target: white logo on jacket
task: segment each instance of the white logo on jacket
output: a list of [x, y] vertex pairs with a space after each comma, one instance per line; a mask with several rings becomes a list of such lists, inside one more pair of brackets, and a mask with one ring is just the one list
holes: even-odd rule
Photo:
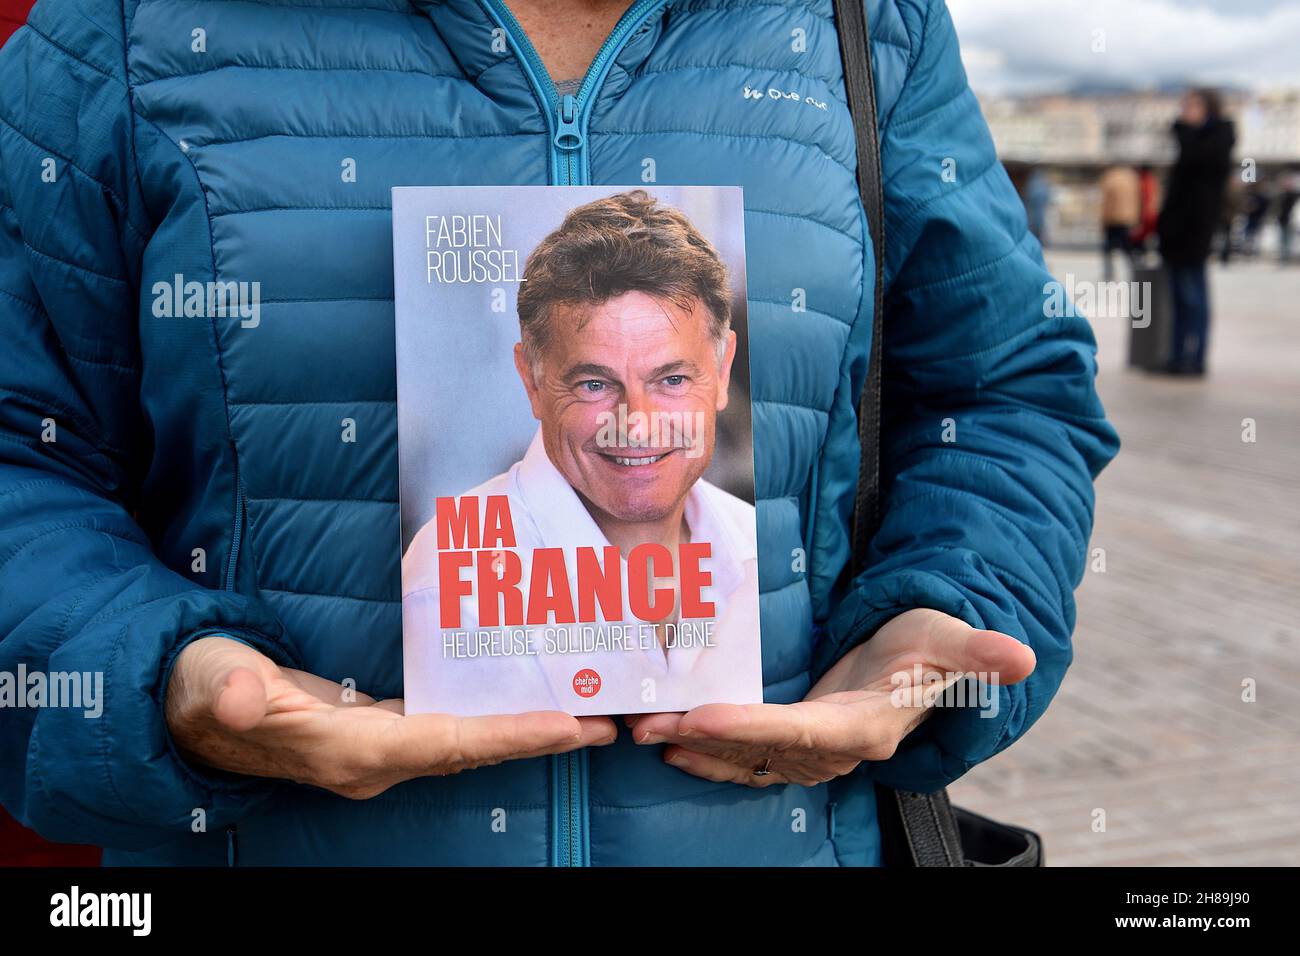
[[802, 103], [824, 111], [828, 108], [826, 102], [819, 100], [812, 96], [801, 94], [797, 91], [783, 90], [776, 87], [769, 87], [765, 90], [745, 85], [743, 89], [742, 95], [745, 100], [776, 102]]

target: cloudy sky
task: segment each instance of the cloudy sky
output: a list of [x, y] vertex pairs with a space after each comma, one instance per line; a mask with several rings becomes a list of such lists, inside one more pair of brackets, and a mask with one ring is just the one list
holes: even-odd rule
[[[1300, 0], [947, 0], [960, 37], [966, 68], [976, 90], [990, 92], [1048, 92], [1084, 83], [1145, 85], [1194, 81], [1255, 89], [1300, 88]], [[1104, 52], [1093, 52], [1094, 34], [1103, 30]]]

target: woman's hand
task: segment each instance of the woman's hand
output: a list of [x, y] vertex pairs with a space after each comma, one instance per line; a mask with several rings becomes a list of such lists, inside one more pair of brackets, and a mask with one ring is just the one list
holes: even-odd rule
[[[804, 700], [795, 704], [705, 705], [684, 714], [651, 714], [625, 718], [638, 745], [665, 743], [664, 761], [704, 779], [761, 787], [789, 783], [812, 786], [851, 772], [861, 761], [883, 761], [892, 756], [901, 740], [926, 718], [943, 690], [971, 672], [995, 684], [1017, 683], [1033, 671], [1036, 661], [1034, 651], [1011, 636], [999, 632], [975, 629], [957, 618], [932, 610], [915, 608], [892, 619], [869, 640], [850, 651], [815, 685]], [[926, 683], [936, 672], [943, 679]], [[769, 774], [755, 774], [766, 766]], [[914, 681], [919, 666], [921, 682]]]
[[402, 700], [378, 701], [342, 685], [298, 670], [282, 668], [248, 645], [216, 635], [193, 641], [178, 657], [168, 685], [165, 708], [167, 725], [178, 748], [189, 759], [213, 767], [247, 775], [284, 778], [321, 787], [349, 798], [366, 799], [413, 777], [453, 774], [469, 768], [614, 742], [618, 730], [610, 718], [576, 718], [560, 712], [534, 712], [515, 715], [463, 718], [440, 714], [404, 715]]

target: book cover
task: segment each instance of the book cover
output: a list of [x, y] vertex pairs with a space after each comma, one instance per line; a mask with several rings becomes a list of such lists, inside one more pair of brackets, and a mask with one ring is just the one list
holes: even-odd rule
[[468, 716], [550, 710], [588, 716], [687, 710], [706, 703], [760, 703], [762, 690], [742, 194], [736, 186], [477, 186], [473, 187], [395, 187], [393, 209], [405, 695], [407, 713], [440, 712]]

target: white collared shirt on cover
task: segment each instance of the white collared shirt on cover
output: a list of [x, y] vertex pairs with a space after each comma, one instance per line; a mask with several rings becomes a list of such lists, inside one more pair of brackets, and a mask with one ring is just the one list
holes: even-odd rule
[[[700, 479], [687, 494], [684, 516], [691, 540], [710, 542], [711, 556], [704, 564], [713, 578], [701, 597], [715, 604], [714, 647], [671, 647], [666, 654], [655, 640], [643, 648], [562, 654], [443, 660], [439, 619], [436, 526], [431, 520], [415, 536], [403, 560], [403, 608], [408, 709], [412, 712], [505, 713], [539, 709], [560, 709], [593, 714], [685, 709], [695, 703], [753, 701], [761, 686], [754, 506]], [[529, 555], [538, 547], [563, 548], [570, 581], [575, 580], [575, 548], [602, 548], [610, 544], [572, 487], [547, 456], [539, 428], [521, 462], [461, 496], [508, 495], [518, 553], [529, 581]], [[603, 693], [588, 701], [581, 700], [572, 688], [573, 675], [588, 667], [601, 676]], [[477, 629], [477, 599], [471, 596], [462, 600], [461, 630]], [[520, 695], [524, 686], [538, 686], [540, 676], [546, 691], [532, 700]], [[641, 702], [643, 679], [653, 678], [654, 702]], [[634, 622], [624, 587], [623, 622]], [[610, 710], [616, 694], [624, 705]]]

